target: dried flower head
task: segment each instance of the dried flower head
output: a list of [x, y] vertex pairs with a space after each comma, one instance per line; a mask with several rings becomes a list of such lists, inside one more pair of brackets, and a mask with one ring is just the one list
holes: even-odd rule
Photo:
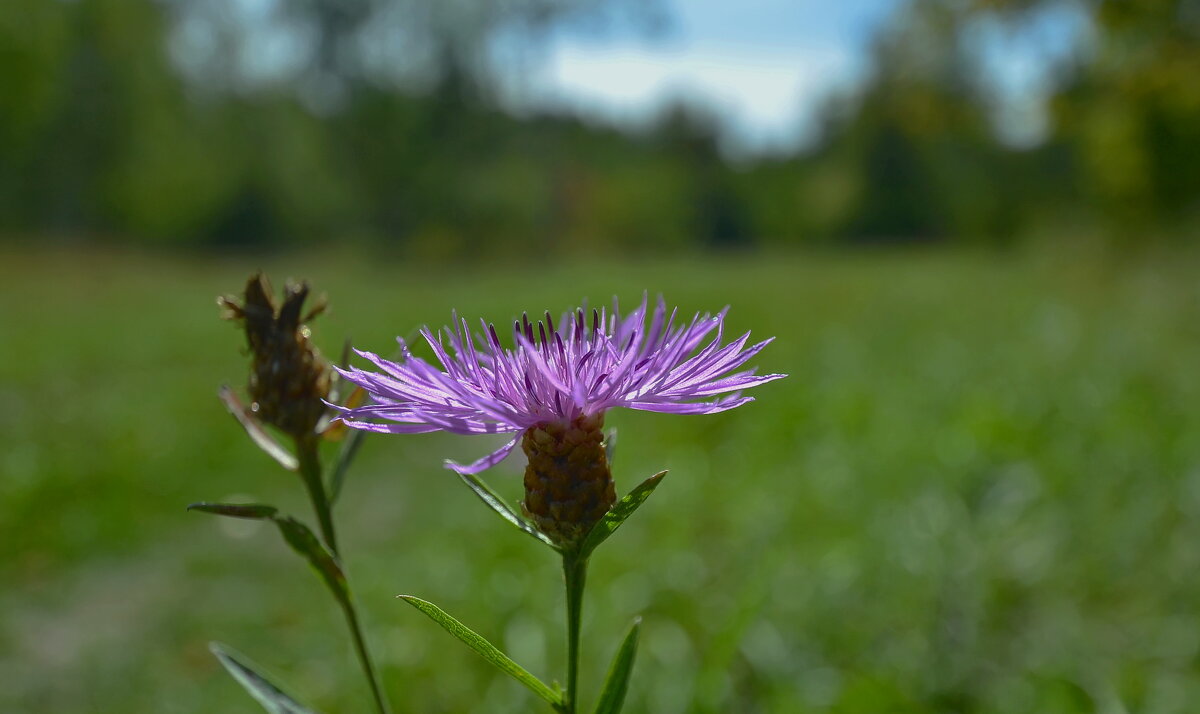
[[696, 315], [681, 325], [660, 297], [652, 315], [646, 299], [631, 313], [622, 317], [615, 301], [611, 311], [579, 308], [554, 322], [549, 313], [534, 325], [526, 316], [513, 324], [514, 347], [503, 348], [495, 327], [481, 321], [481, 332], [472, 337], [466, 321], [458, 318], [438, 336], [426, 327], [421, 332], [440, 366], [415, 356], [400, 339], [402, 360], [395, 363], [368, 352], [357, 352], [380, 370], [338, 369], [344, 378], [367, 391], [374, 403], [353, 409], [339, 408], [340, 418], [353, 428], [390, 433], [418, 433], [442, 430], [462, 434], [517, 432], [515, 439], [469, 466], [446, 462], [459, 473], [475, 474], [501, 461], [520, 443], [528, 458], [524, 509], [541, 529], [560, 543], [570, 543], [602, 516], [616, 498], [602, 444], [603, 414], [615, 407], [681, 414], [710, 414], [734, 408], [752, 400], [738, 392], [785, 376], [780, 374], [756, 375], [754, 369], [735, 371], [768, 345], [769, 339], [747, 347], [750, 333], [722, 346], [725, 313]]
[[239, 305], [232, 297], [218, 297], [224, 318], [242, 322], [252, 356], [252, 365], [248, 385], [249, 396], [253, 401], [251, 408], [261, 421], [276, 426], [285, 433], [299, 440], [314, 438], [320, 421], [327, 409], [324, 402], [329, 395], [332, 374], [329, 365], [311, 342], [309, 329], [305, 324], [326, 309], [322, 299], [307, 314], [301, 313], [310, 289], [306, 283], [286, 283], [282, 305], [276, 306], [269, 281], [262, 273], [249, 277], [245, 290], [243, 303]]

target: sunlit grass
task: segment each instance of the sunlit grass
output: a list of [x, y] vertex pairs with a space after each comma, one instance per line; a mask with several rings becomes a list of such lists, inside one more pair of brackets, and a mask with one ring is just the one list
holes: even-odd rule
[[[1197, 260], [1145, 260], [1134, 265], [931, 252], [923, 255], [744, 257], [439, 269], [353, 259], [172, 260], [127, 256], [5, 255], [0, 260], [0, 539], [6, 555], [0, 562], [0, 708], [7, 711], [254, 712], [255, 707], [207, 654], [207, 640], [225, 640], [265, 665], [326, 713], [366, 711], [368, 699], [334, 608], [317, 581], [267, 529], [183, 512], [190, 501], [242, 498], [275, 502], [311, 521], [300, 485], [252, 448], [214, 397], [219, 383], [245, 381], [241, 334], [217, 318], [214, 295], [237, 290], [252, 269], [308, 277], [334, 308], [314, 324], [317, 344], [336, 355], [344, 337], [380, 352], [424, 322], [445, 323], [451, 308], [504, 323], [524, 310], [561, 310], [584, 297], [633, 303], [646, 288], [691, 311], [732, 306], [729, 327], [779, 337], [756, 362], [792, 377], [757, 391], [758, 402], [728, 414], [689, 418], [614, 411], [607, 421], [620, 430], [615, 472], [621, 490], [666, 467], [669, 479], [592, 565], [582, 682], [597, 683], [630, 618], [644, 614], [643, 649], [630, 694], [630, 712], [1094, 711], [1120, 702], [1131, 710], [1181, 712], [1200, 699], [1200, 579], [1200, 285]], [[405, 592], [436, 600], [543, 678], [562, 677], [560, 575], [550, 554], [492, 517], [440, 462], [477, 457], [496, 445], [487, 439], [432, 435], [370, 439], [339, 506], [341, 541], [398, 712], [533, 712], [540, 704], [392, 596]], [[489, 478], [514, 501], [521, 491], [517, 458]]]

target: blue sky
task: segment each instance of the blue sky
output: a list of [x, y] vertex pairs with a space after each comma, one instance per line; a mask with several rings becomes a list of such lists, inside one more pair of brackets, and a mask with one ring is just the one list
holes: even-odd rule
[[[668, 103], [682, 97], [715, 109], [723, 121], [725, 146], [736, 154], [797, 147], [813, 136], [817, 109], [832, 92], [851, 87], [865, 75], [872, 38], [903, 9], [906, 0], [664, 0], [671, 28], [661, 36], [647, 36], [630, 29], [599, 35], [564, 32], [552, 37], [541, 60], [522, 80], [515, 106], [565, 108], [585, 116], [628, 125], [648, 122]], [[1052, 89], [1056, 68], [1078, 51], [1087, 51], [1089, 23], [1083, 3], [1066, 0], [1042, 6], [1011, 26], [982, 16], [972, 35], [991, 100], [996, 132], [1014, 147], [1036, 145], [1048, 131], [1045, 98]]]
[[633, 124], [646, 121], [670, 101], [681, 96], [699, 100], [717, 109], [725, 121], [727, 140], [735, 150], [755, 150], [793, 146], [811, 133], [815, 109], [830, 92], [853, 83], [864, 70], [867, 44], [878, 28], [902, 4], [902, 0], [724, 0], [668, 0], [665, 7], [671, 24], [665, 34], [648, 37], [631, 29], [594, 36], [565, 32], [552, 38], [541, 63], [525, 81], [526, 100], [535, 106], [563, 107], [611, 121]]

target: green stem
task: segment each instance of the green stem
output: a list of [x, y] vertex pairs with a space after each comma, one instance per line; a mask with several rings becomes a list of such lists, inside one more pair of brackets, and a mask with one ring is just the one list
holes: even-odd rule
[[[318, 450], [318, 443], [314, 440], [297, 440], [297, 450], [300, 472], [317, 516], [323, 540], [335, 559], [340, 560], [333, 523], [331, 504], [325, 491], [322, 470]], [[349, 627], [356, 654], [370, 687], [377, 711], [381, 714], [389, 714], [390, 710], [381, 688], [359, 621], [347, 584], [345, 597], [339, 599]]]
[[383, 695], [358, 619], [352, 600], [348, 598], [343, 603], [343, 608], [352, 636], [354, 647], [361, 666], [368, 680], [374, 701], [379, 714], [389, 714], [390, 710], [387, 702]]
[[586, 578], [587, 558], [578, 558], [576, 553], [564, 552], [563, 563], [567, 602], [568, 662], [567, 687], [564, 714], [575, 714], [577, 710], [577, 690], [579, 647], [579, 638], [583, 596]]
[[297, 439], [297, 451], [300, 473], [318, 520], [322, 538], [332, 554], [336, 557], [338, 552], [329, 499], [327, 497], [322, 476], [322, 467], [319, 460], [318, 445], [315, 440], [301, 440]]

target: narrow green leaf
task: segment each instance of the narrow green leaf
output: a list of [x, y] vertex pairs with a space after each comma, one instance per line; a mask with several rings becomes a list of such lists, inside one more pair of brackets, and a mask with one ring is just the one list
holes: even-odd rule
[[329, 500], [332, 505], [338, 498], [342, 489], [346, 473], [357, 454], [360, 445], [367, 432], [362, 430], [354, 429], [344, 440], [340, 449], [330, 477], [329, 490]]
[[557, 550], [557, 547], [552, 540], [519, 515], [502, 497], [487, 486], [482, 480], [471, 474], [459, 473], [460, 478], [480, 499], [506, 521], [545, 544]]
[[474, 650], [490, 663], [511, 676], [556, 708], [560, 708], [564, 705], [562, 695], [538, 679], [481, 636], [470, 629], [432, 603], [412, 596], [400, 595], [399, 597], [425, 614]]
[[235, 393], [227, 386], [222, 386], [219, 391], [219, 396], [228, 410], [238, 421], [256, 445], [274, 459], [287, 470], [295, 471], [298, 467], [298, 462], [294, 455], [285, 448], [268, 433], [261, 422], [245, 407]]
[[579, 550], [578, 558], [586, 558], [603, 542], [608, 539], [639, 506], [646, 500], [667, 474], [665, 470], [647, 479], [616, 503], [589, 532]]
[[259, 504], [224, 504], [203, 502], [189, 505], [187, 509], [232, 517], [271, 521], [275, 523], [284, 539], [293, 550], [304, 557], [316, 571], [342, 605], [346, 607], [349, 603], [349, 591], [345, 576], [337, 560], [305, 524], [290, 516], [281, 516], [275, 507]]
[[251, 663], [247, 658], [222, 644], [214, 642], [209, 644], [212, 652], [225, 668], [268, 713], [275, 714], [315, 714], [314, 711], [300, 704], [265, 677], [257, 672], [258, 666]]
[[[328, 397], [329, 401], [336, 404], [341, 404], [344, 396], [343, 392], [349, 386], [351, 390], [355, 387], [335, 371], [331, 375], [331, 385]], [[348, 368], [351, 355], [353, 350], [351, 337], [348, 337], [344, 340], [342, 350], [337, 365], [343, 368]]]
[[296, 552], [305, 557], [325, 582], [335, 596], [344, 607], [349, 605], [349, 591], [344, 573], [337, 561], [306, 525], [291, 516], [271, 518], [278, 527], [285, 540]]
[[262, 520], [273, 519], [277, 513], [277, 508], [268, 505], [258, 504], [227, 504], [203, 502], [190, 504], [186, 509], [190, 511], [198, 511], [231, 517]]
[[615, 656], [606, 679], [603, 689], [594, 714], [618, 714], [621, 710], [626, 695], [637, 648], [641, 617], [635, 619], [628, 633], [621, 644]]

